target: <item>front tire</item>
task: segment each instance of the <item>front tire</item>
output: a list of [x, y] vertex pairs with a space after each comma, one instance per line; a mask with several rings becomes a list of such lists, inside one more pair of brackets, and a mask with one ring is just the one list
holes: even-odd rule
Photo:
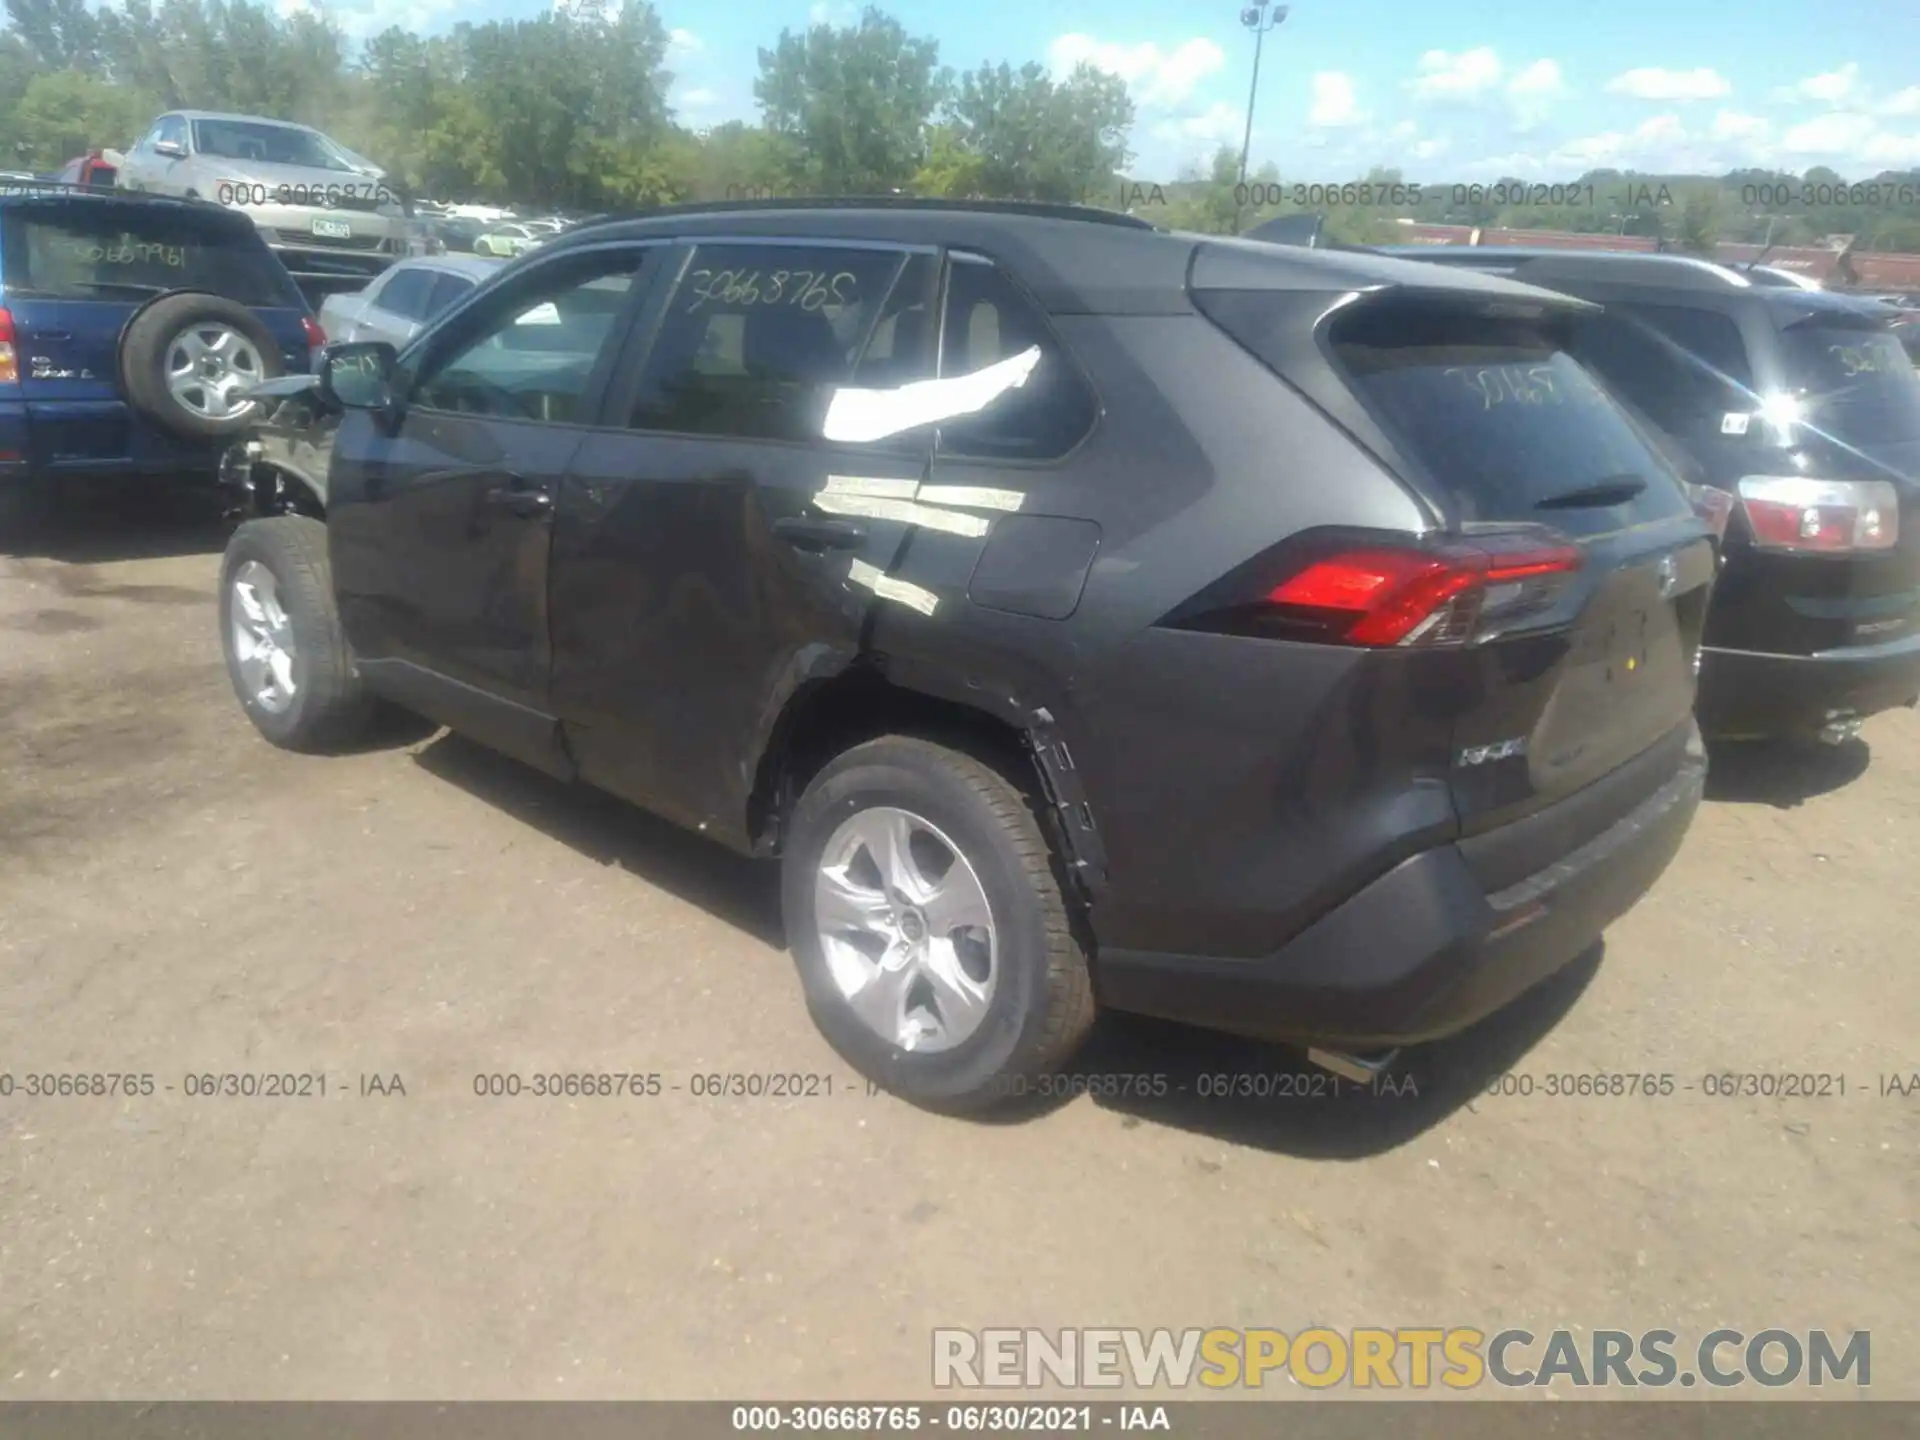
[[783, 861], [783, 912], [809, 1008], [824, 1037], [864, 1076], [915, 1104], [952, 1113], [976, 1112], [1044, 1089], [1039, 1081], [1067, 1065], [1093, 1023], [1094, 1005], [1087, 957], [1074, 932], [1050, 848], [1025, 797], [1003, 774], [969, 755], [915, 737], [889, 736], [857, 746], [834, 759], [814, 779], [795, 807]]
[[331, 584], [324, 523], [308, 517], [289, 515], [244, 522], [235, 531], [226, 550], [220, 581], [220, 627], [229, 676], [248, 717], [267, 740], [286, 750], [320, 753], [342, 748], [362, 738], [369, 729], [375, 704], [356, 670], [340, 624]]

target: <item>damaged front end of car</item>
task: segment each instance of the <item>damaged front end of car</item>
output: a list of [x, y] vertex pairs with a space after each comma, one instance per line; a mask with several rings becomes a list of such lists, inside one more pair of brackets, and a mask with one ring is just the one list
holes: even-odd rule
[[328, 471], [339, 414], [325, 402], [317, 376], [295, 375], [262, 383], [247, 393], [258, 407], [246, 432], [225, 450], [219, 466], [219, 485], [228, 498], [227, 517], [243, 519], [295, 513], [323, 520], [325, 515]]

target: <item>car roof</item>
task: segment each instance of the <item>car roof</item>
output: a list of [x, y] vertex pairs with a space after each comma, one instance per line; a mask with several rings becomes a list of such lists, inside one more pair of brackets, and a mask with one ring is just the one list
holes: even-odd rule
[[130, 191], [57, 181], [19, 182], [0, 187], [0, 204], [77, 205], [148, 208], [170, 207], [236, 234], [258, 234], [256, 227], [244, 211], [199, 198]]
[[386, 273], [402, 269], [423, 269], [461, 274], [477, 279], [492, 275], [503, 267], [504, 261], [498, 258], [463, 254], [410, 257], [399, 261]]
[[190, 121], [205, 120], [228, 120], [271, 125], [302, 130], [312, 130], [313, 127], [297, 122], [271, 117], [232, 112], [220, 112], [200, 110], [173, 110], [164, 113], [160, 118], [179, 117]]
[[1261, 289], [1337, 292], [1402, 286], [1486, 297], [1497, 296], [1565, 307], [1580, 305], [1566, 296], [1486, 276], [1451, 273], [1367, 251], [1321, 250], [1166, 230], [1132, 216], [1088, 207], [1024, 202], [965, 202], [860, 198], [773, 203], [739, 202], [670, 207], [634, 215], [605, 217], [563, 231], [539, 250], [542, 257], [612, 240], [751, 238], [819, 239], [975, 251], [1007, 265], [1048, 311], [1060, 314], [1187, 314], [1189, 277], [1199, 284], [1204, 256], [1207, 286], [1229, 284]]

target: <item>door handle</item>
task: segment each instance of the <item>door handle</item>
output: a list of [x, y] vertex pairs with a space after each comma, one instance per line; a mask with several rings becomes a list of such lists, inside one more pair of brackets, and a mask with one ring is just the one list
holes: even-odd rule
[[790, 543], [804, 548], [828, 550], [859, 549], [867, 541], [867, 531], [863, 525], [844, 519], [789, 516], [777, 519], [772, 526], [775, 533]]
[[501, 510], [516, 516], [531, 518], [552, 512], [554, 504], [553, 495], [546, 490], [532, 486], [524, 481], [515, 481], [483, 492], [483, 502], [490, 508]]

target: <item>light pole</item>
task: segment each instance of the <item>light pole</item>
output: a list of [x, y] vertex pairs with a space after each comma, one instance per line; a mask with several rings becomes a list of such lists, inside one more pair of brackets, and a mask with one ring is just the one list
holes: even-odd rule
[[1256, 46], [1243, 143], [1240, 159], [1238, 180], [1241, 185], [1245, 185], [1264, 34], [1276, 28], [1288, 17], [1290, 7], [1286, 5], [1272, 5], [1266, 0], [1258, 0], [1242, 9], [1240, 14], [1241, 24], [1255, 34]]

